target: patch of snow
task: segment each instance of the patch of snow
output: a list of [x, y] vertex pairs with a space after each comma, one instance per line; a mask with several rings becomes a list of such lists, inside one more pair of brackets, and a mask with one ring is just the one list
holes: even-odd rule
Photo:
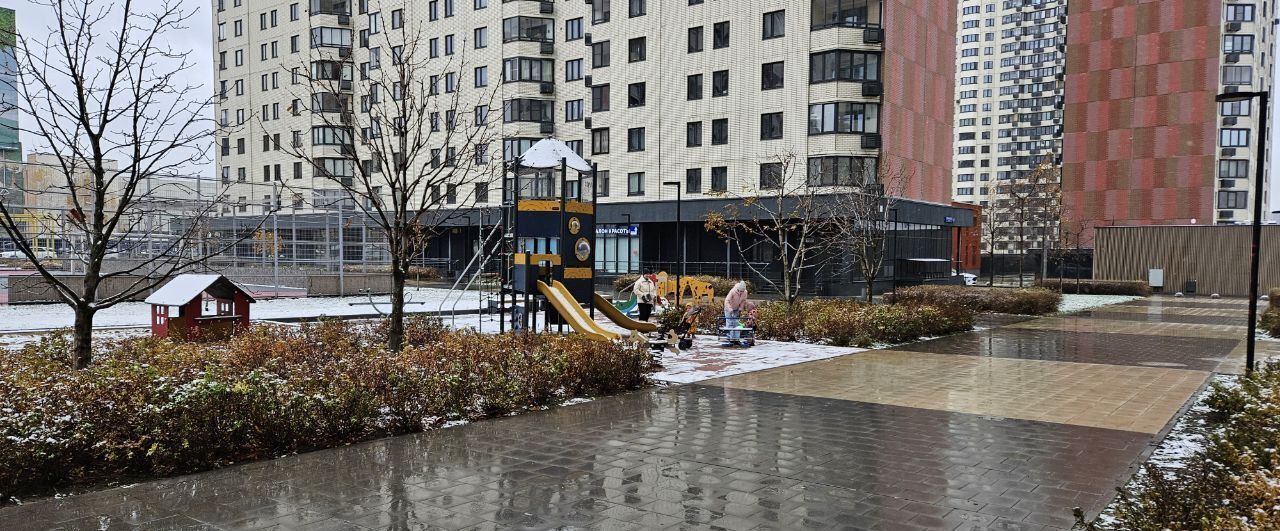
[[578, 397], [580, 398], [574, 398], [564, 401], [560, 406], [568, 406], [577, 405], [594, 401], [594, 398]]
[[1059, 309], [1059, 313], [1073, 313], [1114, 304], [1120, 304], [1137, 300], [1143, 297], [1118, 295], [1087, 295], [1065, 294]]
[[[389, 296], [376, 296], [320, 297], [292, 299], [273, 299], [259, 302], [251, 306], [251, 315], [254, 320], [263, 320], [375, 314], [389, 311]], [[0, 332], [29, 331], [45, 331], [71, 327], [74, 323], [74, 314], [70, 307], [62, 304], [40, 304], [36, 305], [0, 305]], [[459, 297], [459, 292], [437, 288], [418, 288], [406, 290], [406, 313], [439, 311], [442, 304], [445, 310], [452, 309], [455, 299], [459, 310], [473, 310], [483, 306], [478, 292], [468, 292]], [[95, 317], [95, 328], [150, 327], [150, 309], [148, 303], [132, 302], [117, 305], [98, 312]]]
[[656, 381], [672, 383], [691, 383], [716, 378], [825, 359], [862, 352], [869, 349], [812, 344], [769, 341], [759, 341], [751, 348], [723, 347], [712, 336], [698, 336], [692, 348], [678, 353], [663, 352], [660, 361], [663, 368], [650, 376]]

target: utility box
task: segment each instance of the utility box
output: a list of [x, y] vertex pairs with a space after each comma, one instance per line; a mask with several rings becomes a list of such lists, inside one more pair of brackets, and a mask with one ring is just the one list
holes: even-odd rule
[[1194, 295], [1197, 291], [1197, 279], [1189, 279], [1184, 284], [1184, 288], [1183, 293], [1186, 295]]
[[1164, 269], [1149, 269], [1148, 282], [1151, 288], [1157, 292], [1162, 291], [1164, 286]]

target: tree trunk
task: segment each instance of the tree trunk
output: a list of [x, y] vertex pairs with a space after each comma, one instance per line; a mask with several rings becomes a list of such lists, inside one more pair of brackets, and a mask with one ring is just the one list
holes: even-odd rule
[[[867, 291], [866, 289], [865, 301], [869, 304], [873, 302], [873, 295], [875, 278], [873, 277], [867, 276], [865, 280]], [[898, 301], [892, 301], [896, 303]]]
[[95, 310], [86, 304], [74, 306], [75, 320], [73, 331], [74, 369], [86, 369], [91, 363], [93, 354], [92, 343], [93, 321]]
[[389, 351], [398, 352], [404, 347], [404, 326], [405, 288], [407, 272], [398, 258], [393, 258], [391, 270], [392, 282], [391, 299], [391, 310], [389, 316], [389, 324], [387, 344]]

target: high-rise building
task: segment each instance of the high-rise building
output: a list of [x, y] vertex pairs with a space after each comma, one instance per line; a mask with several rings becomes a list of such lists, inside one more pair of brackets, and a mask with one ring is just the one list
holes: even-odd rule
[[570, 142], [605, 170], [643, 176], [612, 176], [605, 202], [639, 201], [660, 196], [658, 181], [701, 168], [707, 177], [687, 191], [694, 195], [759, 185], [760, 164], [773, 155], [797, 152], [815, 168], [835, 168], [850, 175], [860, 168], [873, 169], [882, 157], [910, 167], [912, 197], [946, 203], [950, 146], [952, 51], [947, 43], [954, 12], [904, 0], [841, 0], [660, 3], [648, 0], [604, 0], [591, 3], [518, 0], [434, 0], [426, 2], [363, 0], [262, 1], [215, 0], [215, 59], [218, 88], [217, 119], [225, 127], [219, 140], [218, 165], [227, 181], [301, 180], [317, 188], [326, 186], [276, 145], [276, 137], [305, 144], [311, 142], [317, 121], [297, 97], [295, 68], [311, 69], [320, 52], [331, 47], [344, 63], [354, 99], [366, 94], [359, 71], [388, 60], [372, 35], [410, 25], [425, 40], [439, 66], [466, 61], [469, 69], [455, 78], [458, 91], [496, 91], [507, 109], [531, 105], [549, 112], [503, 114], [504, 154], [510, 159], [539, 138], [553, 136]]
[[1067, 49], [1066, 131], [1063, 174], [1066, 215], [1104, 225], [1184, 224], [1246, 221], [1252, 219], [1253, 177], [1256, 164], [1265, 163], [1266, 146], [1259, 146], [1256, 127], [1257, 103], [1216, 104], [1215, 95], [1226, 92], [1271, 90], [1274, 76], [1274, 2], [1171, 0], [1153, 3], [1134, 0], [1100, 2], [1072, 0]]
[[[953, 191], [955, 200], [989, 207], [1003, 203], [1007, 184], [1047, 163], [1057, 165], [1062, 149], [1062, 112], [1067, 0], [959, 0], [956, 83], [956, 151], [954, 156]], [[1012, 228], [995, 235], [994, 251], [1016, 251], [1020, 246], [1039, 247], [1042, 234], [1037, 222], [1036, 230], [1015, 239]], [[1000, 212], [993, 220], [1012, 225]]]
[[[1063, 218], [1088, 226], [1138, 224], [1228, 223], [1252, 218], [1253, 170], [1260, 161], [1256, 127], [1257, 103], [1216, 104], [1214, 97], [1223, 92], [1270, 90], [1273, 81], [1274, 7], [1271, 3], [1230, 0], [1113, 1], [1081, 0], [959, 0], [954, 199], [990, 207], [1002, 198], [1000, 182], [1015, 179], [1048, 160], [1061, 168]], [[996, 238], [996, 252], [1017, 250], [1016, 243]], [[1037, 234], [1026, 247], [1040, 248]]]
[[19, 162], [23, 159], [19, 131], [19, 112], [16, 106], [18, 101], [15, 48], [16, 42], [16, 15], [13, 9], [0, 7], [0, 160]]
[[[466, 101], [493, 92], [491, 119], [500, 121], [501, 155], [511, 161], [539, 139], [555, 136], [598, 165], [603, 221], [674, 224], [676, 190], [662, 183], [681, 181], [684, 201], [704, 213], [727, 201], [724, 196], [776, 186], [776, 157], [795, 155], [794, 177], [819, 187], [867, 180], [888, 164], [909, 179], [904, 196], [936, 205], [950, 203], [954, 6], [906, 0], [751, 0], [715, 1], [597, 0], [593, 2], [533, 0], [214, 0], [219, 170], [223, 181], [233, 185], [232, 197], [248, 204], [236, 211], [254, 213], [272, 204], [262, 184], [283, 181], [293, 190], [311, 190], [314, 197], [331, 197], [338, 187], [280, 147], [281, 143], [334, 153], [326, 172], [353, 172], [362, 147], [346, 152], [326, 146], [333, 138], [360, 139], [366, 131], [332, 132], [299, 84], [297, 72], [331, 71], [340, 77], [344, 112], [368, 112], [363, 102], [378, 95], [366, 78], [371, 70], [390, 66], [405, 36], [416, 36], [419, 48], [442, 73], [441, 89]], [[902, 221], [944, 225], [955, 217], [931, 212], [916, 220], [905, 206]], [[725, 261], [724, 242], [707, 249], [707, 260]], [[477, 198], [479, 207], [497, 206], [498, 193]], [[703, 231], [686, 203], [684, 224]], [[474, 115], [467, 107], [454, 118], [464, 121]], [[690, 253], [703, 252], [705, 245], [685, 244]]]

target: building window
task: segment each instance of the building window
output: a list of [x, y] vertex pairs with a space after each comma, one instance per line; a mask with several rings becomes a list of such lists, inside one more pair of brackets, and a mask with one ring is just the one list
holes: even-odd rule
[[554, 42], [554, 20], [547, 18], [520, 16], [503, 19], [503, 36], [504, 42], [523, 41], [546, 42]]
[[818, 83], [836, 81], [880, 81], [880, 55], [876, 53], [845, 50], [835, 50], [811, 54], [810, 69], [810, 83]]
[[[809, 135], [817, 135], [833, 133], [878, 133], [878, 104], [847, 102], [832, 102], [834, 103], [815, 104], [810, 106]], [[972, 135], [972, 133], [961, 133], [961, 135]]]
[[723, 22], [715, 23], [713, 27], [713, 49], [727, 48], [730, 44], [730, 24], [728, 20]]
[[638, 38], [633, 38], [628, 41], [628, 58], [629, 62], [640, 62], [646, 59], [646, 37], [636, 37]]
[[646, 14], [646, 0], [629, 0], [629, 17], [638, 17]]
[[763, 163], [760, 165], [759, 186], [760, 190], [772, 190], [781, 188], [783, 179], [783, 164], [779, 162]]
[[583, 39], [583, 19], [580, 17], [567, 20], [565, 28], [565, 41], [571, 41]]
[[610, 20], [610, 0], [597, 0], [592, 3], [592, 24], [599, 24], [607, 22]]
[[1234, 147], [1248, 147], [1250, 143], [1250, 129], [1222, 129], [1220, 132], [1220, 146], [1225, 148]]
[[566, 61], [565, 66], [565, 81], [572, 81], [581, 80], [583, 77], [583, 70], [582, 59], [576, 59], [572, 60]]
[[720, 97], [727, 96], [729, 92], [729, 71], [726, 70], [713, 72], [712, 89], [712, 97]]
[[712, 167], [710, 173], [711, 178], [710, 187], [711, 192], [727, 192], [727, 167], [723, 166], [719, 166], [717, 167]]
[[473, 35], [474, 48], [479, 49], [486, 48], [488, 43], [488, 38], [487, 27], [474, 28]]
[[723, 145], [728, 144], [728, 119], [726, 118], [712, 120], [712, 127], [711, 145]]
[[811, 0], [811, 29], [816, 30], [833, 27], [879, 27], [881, 6], [881, 0]]
[[505, 82], [549, 82], [554, 81], [554, 61], [550, 59], [543, 59], [522, 57], [504, 59], [503, 64], [504, 70], [503, 77]]
[[781, 139], [783, 136], [783, 113], [778, 112], [762, 114], [760, 118], [760, 140], [766, 140]]
[[703, 74], [694, 74], [687, 77], [687, 100], [699, 100], [703, 98]]
[[1223, 67], [1223, 72], [1222, 76], [1224, 85], [1251, 85], [1253, 80], [1252, 66], [1244, 65], [1229, 65]]
[[699, 121], [689, 122], [688, 121], [686, 129], [686, 147], [700, 147], [703, 143], [703, 122]]
[[476, 88], [489, 86], [487, 66], [475, 67], [474, 75], [475, 75], [474, 85]]
[[974, 193], [974, 187], [960, 187], [962, 188], [957, 188], [956, 195], [961, 196], [972, 196]]
[[593, 155], [605, 154], [609, 153], [610, 147], [610, 136], [608, 128], [600, 128], [598, 129], [593, 129], [591, 134], [592, 146], [591, 145]]
[[570, 122], [581, 121], [583, 118], [583, 100], [581, 99], [566, 101], [565, 106], [565, 121]]
[[1254, 45], [1254, 35], [1226, 35], [1224, 38], [1224, 44], [1223, 49], [1224, 53], [1233, 54], [1249, 54], [1253, 53]]
[[1222, 209], [1243, 209], [1248, 208], [1248, 191], [1218, 191], [1218, 204], [1217, 208]]
[[779, 61], [762, 65], [762, 77], [761, 86], [762, 90], [769, 90], [783, 88], [784, 84], [784, 62]]
[[785, 35], [785, 10], [779, 10], [763, 14], [763, 32], [762, 37], [764, 40], [781, 37]]
[[833, 156], [809, 157], [807, 181], [809, 186], [852, 186], [877, 182], [877, 159], [873, 157]]
[[628, 196], [642, 196], [645, 192], [644, 188], [645, 174], [642, 172], [628, 173]]
[[600, 41], [592, 44], [592, 68], [599, 68], [608, 67], [610, 64], [610, 41]]
[[609, 171], [602, 170], [597, 172], [596, 177], [596, 189], [597, 197], [610, 197], [610, 182]]
[[1239, 160], [1225, 159], [1219, 161], [1219, 178], [1236, 179], [1248, 178], [1250, 160]]
[[643, 107], [646, 102], [646, 85], [644, 82], [628, 84], [628, 107], [632, 108], [637, 107]]
[[686, 170], [686, 177], [685, 192], [691, 194], [697, 194], [702, 192], [702, 172], [701, 168], [690, 168]]
[[638, 128], [632, 128], [628, 129], [628, 152], [641, 152], [645, 150], [645, 128], [640, 127]]
[[1255, 15], [1255, 6], [1251, 4], [1227, 4], [1225, 7], [1225, 18], [1226, 22], [1250, 22], [1254, 21]]
[[696, 53], [704, 51], [704, 28], [700, 26], [688, 28], [688, 42], [687, 47], [688, 53]]
[[1251, 116], [1251, 100], [1241, 100], [1237, 101], [1223, 102], [1220, 104], [1221, 108], [1221, 112], [1223, 116]]
[[609, 89], [611, 85], [599, 85], [591, 87], [592, 107], [592, 112], [601, 112], [608, 111], [610, 106]]

